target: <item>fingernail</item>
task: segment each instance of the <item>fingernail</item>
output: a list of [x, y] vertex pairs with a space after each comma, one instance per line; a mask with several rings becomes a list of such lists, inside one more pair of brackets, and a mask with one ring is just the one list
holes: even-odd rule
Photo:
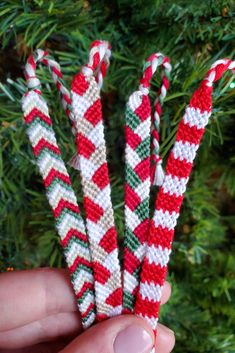
[[154, 343], [150, 334], [139, 325], [133, 325], [126, 328], [118, 334], [114, 342], [114, 353], [149, 353]]

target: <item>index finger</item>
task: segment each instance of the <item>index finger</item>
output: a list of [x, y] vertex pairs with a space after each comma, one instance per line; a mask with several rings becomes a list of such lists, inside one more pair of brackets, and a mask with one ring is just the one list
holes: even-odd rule
[[[70, 281], [70, 276], [66, 270], [49, 268], [42, 268], [24, 271], [19, 271], [4, 273], [0, 274], [0, 332], [10, 330], [42, 319], [45, 317], [60, 313], [73, 312], [78, 311], [76, 300]], [[163, 289], [161, 304], [166, 303], [170, 296], [171, 292], [170, 285], [166, 282]]]
[[44, 268], [25, 271], [16, 271], [9, 273], [4, 273], [0, 274], [0, 331], [6, 331], [29, 323], [60, 312], [70, 312], [77, 311], [76, 299], [72, 287], [71, 287], [69, 275], [66, 270], [62, 270], [50, 268]]

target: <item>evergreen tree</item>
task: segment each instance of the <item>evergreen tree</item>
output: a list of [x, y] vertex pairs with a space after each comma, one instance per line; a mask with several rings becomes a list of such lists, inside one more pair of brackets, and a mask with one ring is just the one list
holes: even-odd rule
[[[123, 153], [124, 141], [123, 132], [125, 103], [128, 96], [137, 86], [143, 62], [152, 52], [161, 51], [170, 57], [173, 68], [170, 91], [165, 102], [161, 125], [161, 155], [166, 158], [172, 146], [179, 121], [192, 93], [204, 76], [206, 71], [215, 60], [222, 57], [235, 58], [235, 0], [208, 0], [201, 2], [190, 0], [134, 0], [129, 3], [125, 0], [77, 1], [67, 0], [49, 1], [39, 0], [10, 1], [1, 1], [0, 8], [1, 63], [0, 126], [1, 147], [0, 152], [0, 220], [1, 224], [0, 243], [0, 269], [4, 271], [12, 269], [22, 269], [40, 266], [62, 266], [63, 262], [58, 237], [55, 231], [53, 219], [25, 132], [20, 104], [22, 94], [25, 90], [22, 68], [28, 54], [37, 47], [47, 48], [60, 62], [68, 88], [73, 76], [87, 60], [87, 53], [90, 43], [97, 38], [106, 39], [112, 43], [113, 57], [102, 94], [112, 187], [112, 197], [114, 205], [116, 222], [122, 244], [123, 226], [123, 167]], [[235, 152], [234, 137], [235, 133], [234, 114], [235, 77], [225, 75], [215, 86], [213, 98], [214, 110], [200, 149], [186, 195], [177, 229], [169, 273], [169, 279], [174, 287], [171, 302], [161, 311], [161, 320], [175, 330], [177, 343], [174, 352], [197, 353], [235, 353], [235, 311], [234, 307], [235, 291], [235, 197]], [[49, 103], [64, 159], [68, 161], [75, 151], [69, 124], [62, 110], [57, 93], [46, 68], [40, 68], [37, 75], [48, 84], [43, 94]], [[78, 199], [82, 199], [77, 173], [70, 169], [75, 188], [78, 192]], [[157, 89], [161, 77], [155, 77], [152, 85]]]

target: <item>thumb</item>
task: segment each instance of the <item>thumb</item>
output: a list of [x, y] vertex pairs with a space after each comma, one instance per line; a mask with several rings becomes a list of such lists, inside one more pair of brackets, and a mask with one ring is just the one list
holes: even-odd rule
[[126, 315], [122, 316], [116, 317], [100, 323], [94, 326], [82, 334], [73, 341], [64, 349], [59, 353], [128, 353], [149, 353], [154, 345], [154, 335], [152, 330], [144, 320], [134, 316]]

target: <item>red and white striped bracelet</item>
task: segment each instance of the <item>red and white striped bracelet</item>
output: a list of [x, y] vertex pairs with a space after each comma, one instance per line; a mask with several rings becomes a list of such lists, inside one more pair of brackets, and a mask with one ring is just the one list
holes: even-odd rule
[[219, 60], [214, 63], [199, 87], [194, 93], [179, 125], [175, 143], [167, 161], [165, 178], [157, 196], [153, 218], [150, 225], [150, 231], [148, 237], [146, 254], [143, 261], [139, 291], [138, 291], [135, 310], [135, 314], [142, 317], [148, 321], [156, 334], [162, 290], [165, 281], [175, 228], [186, 188], [199, 145], [212, 112], [212, 97], [213, 85], [222, 75], [227, 70], [235, 70], [235, 62], [228, 59]]

